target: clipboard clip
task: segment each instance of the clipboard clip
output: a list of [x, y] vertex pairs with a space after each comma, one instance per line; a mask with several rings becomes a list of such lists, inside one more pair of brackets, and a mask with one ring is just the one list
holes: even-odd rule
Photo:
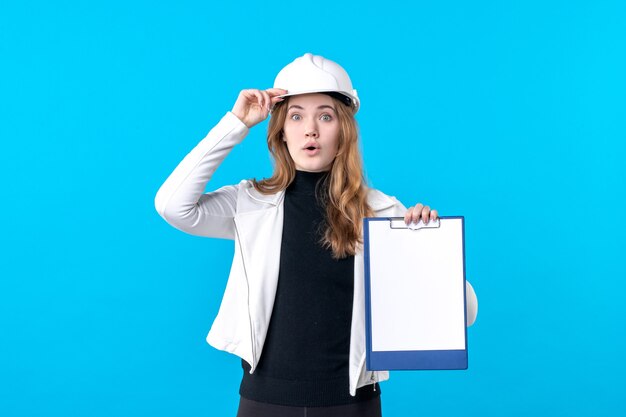
[[440, 219], [432, 220], [426, 223], [421, 220], [417, 223], [411, 223], [408, 225], [406, 225], [403, 218], [389, 218], [389, 225], [391, 229], [407, 229], [411, 230], [430, 229], [440, 228]]

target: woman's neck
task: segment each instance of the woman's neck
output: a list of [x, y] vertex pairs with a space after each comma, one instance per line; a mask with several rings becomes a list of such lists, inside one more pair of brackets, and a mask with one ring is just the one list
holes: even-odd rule
[[317, 187], [322, 185], [326, 183], [325, 179], [326, 179], [330, 171], [316, 172], [312, 172], [296, 170], [295, 176], [293, 181], [288, 187], [290, 192], [302, 193], [311, 194], [315, 194]]

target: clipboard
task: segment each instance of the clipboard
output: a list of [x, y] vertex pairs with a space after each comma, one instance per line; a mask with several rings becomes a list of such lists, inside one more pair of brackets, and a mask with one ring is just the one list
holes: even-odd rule
[[444, 216], [435, 221], [406, 225], [403, 218], [365, 218], [363, 227], [364, 239], [366, 346], [366, 366], [368, 370], [439, 370], [468, 369], [466, 316], [464, 216]]

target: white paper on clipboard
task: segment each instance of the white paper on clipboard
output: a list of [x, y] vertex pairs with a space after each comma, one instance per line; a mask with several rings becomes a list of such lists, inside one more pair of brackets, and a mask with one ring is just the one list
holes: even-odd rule
[[[428, 359], [428, 368], [437, 369], [438, 365], [431, 362], [446, 362], [445, 355], [449, 351], [466, 351], [465, 277], [463, 217], [443, 217], [424, 225], [420, 222], [417, 230], [408, 229], [402, 219], [366, 219], [366, 295], [368, 355], [386, 352], [397, 354], [420, 351], [437, 353]], [[440, 365], [444, 369], [448, 366], [444, 363]], [[382, 355], [381, 360], [389, 356]]]

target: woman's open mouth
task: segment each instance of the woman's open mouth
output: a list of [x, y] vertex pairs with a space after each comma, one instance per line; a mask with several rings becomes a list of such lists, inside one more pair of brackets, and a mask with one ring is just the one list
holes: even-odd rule
[[320, 152], [318, 144], [314, 141], [310, 141], [305, 144], [305, 145], [303, 149], [307, 155], [311, 156], [315, 156], [316, 155]]

